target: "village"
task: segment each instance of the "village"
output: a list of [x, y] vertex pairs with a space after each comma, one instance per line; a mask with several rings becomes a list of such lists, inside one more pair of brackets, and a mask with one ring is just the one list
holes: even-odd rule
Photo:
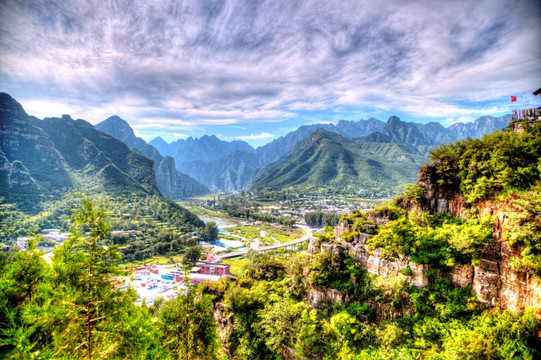
[[131, 287], [137, 291], [138, 295], [137, 304], [141, 304], [144, 300], [147, 305], [152, 305], [155, 300], [159, 297], [166, 299], [173, 298], [187, 289], [187, 286], [204, 282], [215, 282], [224, 277], [230, 276], [230, 265], [213, 264], [198, 262], [193, 267], [183, 269], [180, 264], [170, 265], [153, 265], [143, 266], [133, 269], [133, 275], [127, 278], [118, 279], [115, 285], [117, 289], [122, 290]]

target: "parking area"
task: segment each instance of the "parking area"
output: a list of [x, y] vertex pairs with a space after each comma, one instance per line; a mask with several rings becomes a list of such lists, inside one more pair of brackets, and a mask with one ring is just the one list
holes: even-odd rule
[[129, 281], [129, 283], [137, 292], [139, 296], [136, 302], [137, 304], [141, 304], [144, 298], [147, 305], [153, 304], [154, 300], [160, 296], [166, 299], [170, 299], [176, 297], [178, 293], [186, 290], [186, 285], [182, 282], [178, 282], [174, 280], [165, 279], [158, 273], [154, 273], [147, 270], [138, 270], [133, 275]]

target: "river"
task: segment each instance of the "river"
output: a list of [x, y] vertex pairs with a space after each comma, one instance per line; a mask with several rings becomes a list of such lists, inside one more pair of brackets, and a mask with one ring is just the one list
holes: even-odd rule
[[221, 218], [222, 217], [215, 217], [204, 215], [197, 215], [202, 221], [206, 223], [209, 222], [215, 222], [219, 229], [223, 229], [225, 228], [234, 226], [239, 225], [239, 222], [234, 220]]

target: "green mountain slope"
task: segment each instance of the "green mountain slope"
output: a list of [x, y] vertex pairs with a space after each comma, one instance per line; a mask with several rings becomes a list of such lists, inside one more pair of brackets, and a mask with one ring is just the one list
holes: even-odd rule
[[[28, 116], [20, 104], [7, 94], [0, 93], [0, 190], [2, 202], [15, 204], [21, 210], [30, 214], [36, 214], [46, 208], [50, 212], [58, 208], [69, 211], [69, 201], [65, 201], [73, 192], [84, 193], [90, 195], [108, 195], [114, 203], [126, 202], [136, 204], [151, 197], [157, 206], [168, 209], [168, 214], [173, 214], [185, 224], [201, 226], [202, 222], [194, 215], [178, 205], [163, 198], [156, 185], [152, 160], [130, 149], [126, 144], [111, 136], [97, 130], [89, 123], [83, 120], [73, 120], [67, 114], [60, 118], [48, 118], [41, 120]], [[174, 222], [173, 219], [162, 219], [162, 221]]]
[[417, 154], [411, 153], [405, 146], [395, 143], [369, 143], [358, 140], [350, 140], [336, 133], [318, 129], [311, 136], [301, 141], [287, 154], [279, 160], [261, 169], [257, 174], [252, 189], [259, 190], [277, 190], [285, 188], [291, 188], [303, 191], [326, 191], [352, 193], [357, 192], [361, 189], [376, 191], [389, 195], [397, 192], [406, 183], [416, 181], [419, 167], [426, 160]]

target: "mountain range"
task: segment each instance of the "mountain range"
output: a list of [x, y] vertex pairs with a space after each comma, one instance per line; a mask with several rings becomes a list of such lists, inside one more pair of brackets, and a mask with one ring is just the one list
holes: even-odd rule
[[342, 120], [335, 124], [314, 124], [301, 126], [296, 130], [278, 138], [263, 146], [253, 149], [248, 143], [241, 141], [226, 142], [214, 136], [204, 136], [200, 138], [189, 138], [185, 140], [178, 140], [169, 144], [159, 137], [149, 142], [164, 155], [168, 155], [174, 158], [179, 170], [191, 176], [214, 191], [236, 191], [248, 189], [251, 184], [257, 181], [263, 172], [258, 170], [286, 155], [295, 145], [319, 129], [337, 133], [346, 138], [363, 138], [365, 143], [400, 143], [410, 154], [425, 156], [431, 148], [443, 143], [452, 142], [469, 137], [479, 137], [506, 126], [510, 120], [510, 116], [495, 117], [487, 116], [479, 118], [471, 123], [456, 123], [447, 128], [436, 122], [431, 122], [424, 124], [401, 121], [397, 116], [392, 116], [385, 122], [372, 118], [367, 120], [351, 121]]
[[148, 143], [137, 137], [128, 122], [114, 115], [94, 127], [84, 120], [74, 120], [69, 117], [39, 119], [27, 115], [19, 104], [7, 94], [1, 93], [0, 100], [1, 129], [0, 170], [3, 174], [0, 183], [1, 196], [9, 201], [24, 202], [26, 209], [70, 191], [129, 193], [161, 194], [173, 200], [214, 191], [236, 191], [250, 189], [271, 189], [295, 187], [300, 189], [335, 188], [351, 191], [380, 189], [382, 179], [388, 188], [396, 189], [406, 182], [414, 182], [418, 167], [425, 162], [428, 150], [443, 142], [451, 142], [468, 137], [478, 137], [507, 125], [509, 117], [482, 117], [471, 123], [458, 123], [446, 128], [435, 122], [424, 124], [404, 122], [394, 115], [385, 122], [372, 118], [356, 121], [340, 121], [336, 124], [313, 124], [303, 126], [256, 149], [243, 141], [226, 142], [214, 136], [190, 138], [169, 143], [158, 137]]
[[156, 184], [162, 195], [169, 199], [175, 200], [205, 194], [210, 191], [207, 187], [191, 177], [181, 172], [177, 171], [174, 158], [167, 156], [162, 156], [158, 150], [153, 146], [147, 143], [142, 139], [136, 136], [133, 130], [126, 121], [117, 116], [112, 116], [96, 125], [95, 128], [112, 136], [123, 142], [133, 150], [141, 154], [154, 161], [154, 170], [156, 178]]

